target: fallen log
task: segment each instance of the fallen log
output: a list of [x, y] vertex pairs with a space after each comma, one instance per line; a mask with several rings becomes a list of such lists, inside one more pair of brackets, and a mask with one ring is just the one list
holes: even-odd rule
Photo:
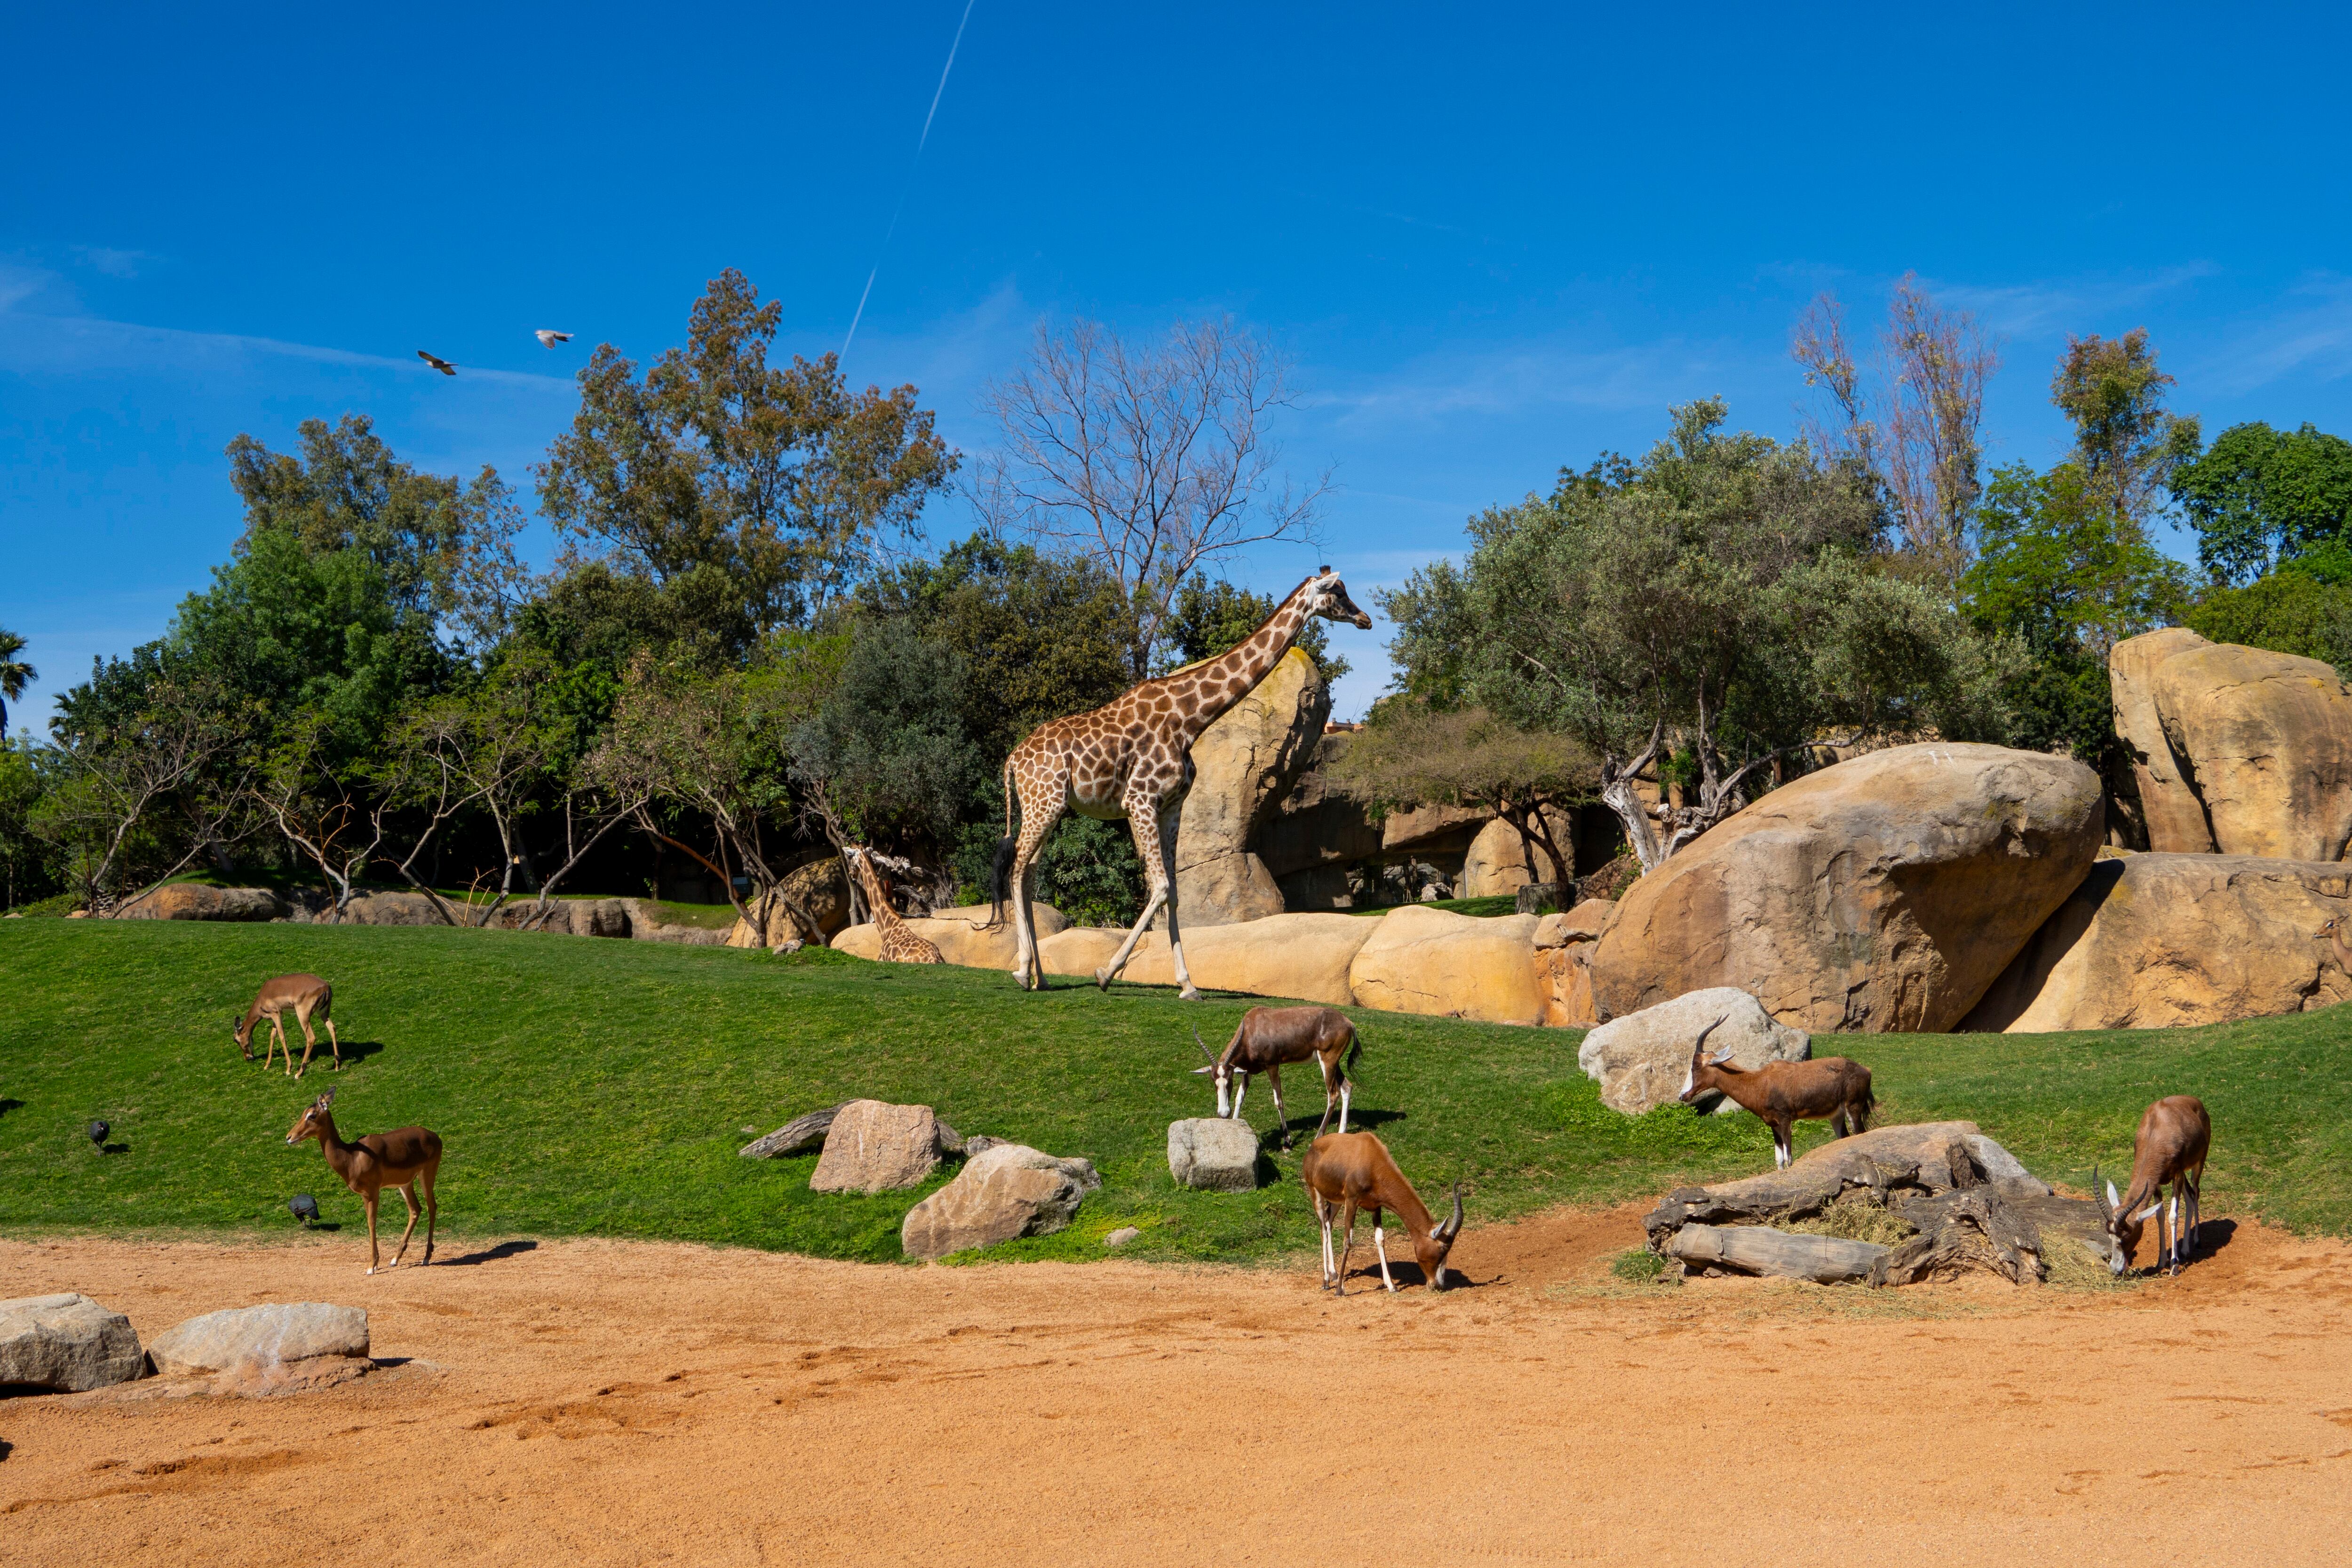
[[1886, 1260], [1891, 1248], [1875, 1243], [1808, 1234], [1794, 1234], [1758, 1226], [1720, 1226], [1703, 1224], [1685, 1224], [1667, 1242], [1665, 1255], [1682, 1262], [1686, 1269], [1714, 1266], [1738, 1269], [1742, 1272], [1806, 1279], [1824, 1284], [1854, 1282], [1871, 1279]]
[[759, 1159], [778, 1158], [820, 1150], [837, 1113], [847, 1101], [831, 1107], [809, 1112], [739, 1149], [740, 1157]]

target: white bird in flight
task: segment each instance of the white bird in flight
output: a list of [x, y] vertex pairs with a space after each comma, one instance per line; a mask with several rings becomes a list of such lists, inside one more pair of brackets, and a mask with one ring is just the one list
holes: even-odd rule
[[551, 349], [556, 342], [572, 341], [572, 333], [566, 331], [560, 331], [548, 329], [536, 329], [533, 334], [544, 348]]

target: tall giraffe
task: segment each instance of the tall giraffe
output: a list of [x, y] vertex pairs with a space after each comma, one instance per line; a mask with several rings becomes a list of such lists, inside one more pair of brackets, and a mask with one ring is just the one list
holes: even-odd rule
[[1353, 604], [1339, 576], [1326, 565], [1293, 591], [1253, 635], [1224, 654], [1138, 685], [1104, 708], [1042, 724], [1015, 747], [1003, 766], [1008, 832], [997, 849], [994, 894], [1000, 910], [1010, 887], [1018, 955], [1013, 975], [1027, 990], [1042, 987], [1043, 976], [1031, 907], [1029, 871], [1044, 842], [1067, 809], [1101, 820], [1127, 818], [1144, 868], [1149, 895], [1141, 916], [1107, 967], [1095, 973], [1098, 986], [1108, 989], [1163, 905], [1168, 910], [1173, 971], [1184, 999], [1198, 999], [1181, 947], [1172, 867], [1182, 800], [1195, 777], [1189, 748], [1213, 721], [1246, 696], [1293, 646], [1309, 616], [1344, 621], [1369, 630], [1371, 618]]
[[842, 851], [857, 874], [880, 936], [880, 959], [884, 961], [939, 964], [945, 961], [936, 945], [908, 929], [897, 913], [866, 848], [852, 845]]

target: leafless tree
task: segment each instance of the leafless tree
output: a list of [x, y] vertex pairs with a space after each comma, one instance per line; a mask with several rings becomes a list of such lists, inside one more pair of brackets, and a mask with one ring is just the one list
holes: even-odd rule
[[177, 818], [186, 829], [176, 837], [187, 849], [157, 876], [145, 879], [147, 892], [176, 874], [200, 854], [234, 836], [242, 780], [221, 770], [235, 758], [238, 734], [222, 695], [206, 683], [163, 677], [152, 683], [136, 710], [99, 729], [58, 731], [58, 751], [71, 782], [42, 805], [36, 831], [74, 851], [72, 875], [93, 913], [116, 910], [116, 882], [134, 861], [152, 869], [162, 858], [152, 839], [162, 821]]
[[1805, 369], [1807, 384], [1826, 392], [1834, 409], [1834, 425], [1806, 416], [1806, 434], [1826, 456], [1855, 459], [1879, 478], [1894, 504], [1906, 551], [1927, 574], [1947, 584], [1955, 583], [1969, 563], [1969, 528], [1980, 490], [1980, 429], [1985, 386], [2000, 363], [1998, 347], [1969, 312], [1939, 307], [1908, 272], [1893, 288], [1873, 385], [1867, 384], [1845, 338], [1841, 303], [1824, 292], [1801, 314], [1791, 336], [1791, 355]]
[[1061, 333], [1042, 322], [1027, 365], [983, 393], [981, 405], [1003, 427], [1003, 446], [981, 465], [974, 498], [983, 521], [997, 532], [1016, 532], [1095, 558], [1120, 583], [1136, 618], [1129, 655], [1134, 677], [1146, 678], [1180, 583], [1194, 570], [1255, 544], [1313, 542], [1317, 511], [1331, 489], [1329, 470], [1301, 487], [1278, 474], [1280, 449], [1270, 430], [1276, 411], [1290, 405], [1286, 362], [1258, 337], [1229, 320], [1178, 323], [1156, 347], [1132, 347], [1100, 323], [1081, 320]]

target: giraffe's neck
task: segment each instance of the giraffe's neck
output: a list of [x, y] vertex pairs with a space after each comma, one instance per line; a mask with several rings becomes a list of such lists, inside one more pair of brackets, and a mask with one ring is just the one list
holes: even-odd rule
[[885, 932], [900, 928], [902, 923], [882, 889], [879, 878], [862, 854], [856, 858], [856, 863], [876, 926]]
[[1184, 715], [1187, 744], [1258, 685], [1295, 644], [1307, 617], [1307, 591], [1315, 580], [1311, 578], [1290, 595], [1255, 632], [1225, 653], [1194, 666], [1181, 673], [1200, 676], [1195, 689], [1202, 694]]

